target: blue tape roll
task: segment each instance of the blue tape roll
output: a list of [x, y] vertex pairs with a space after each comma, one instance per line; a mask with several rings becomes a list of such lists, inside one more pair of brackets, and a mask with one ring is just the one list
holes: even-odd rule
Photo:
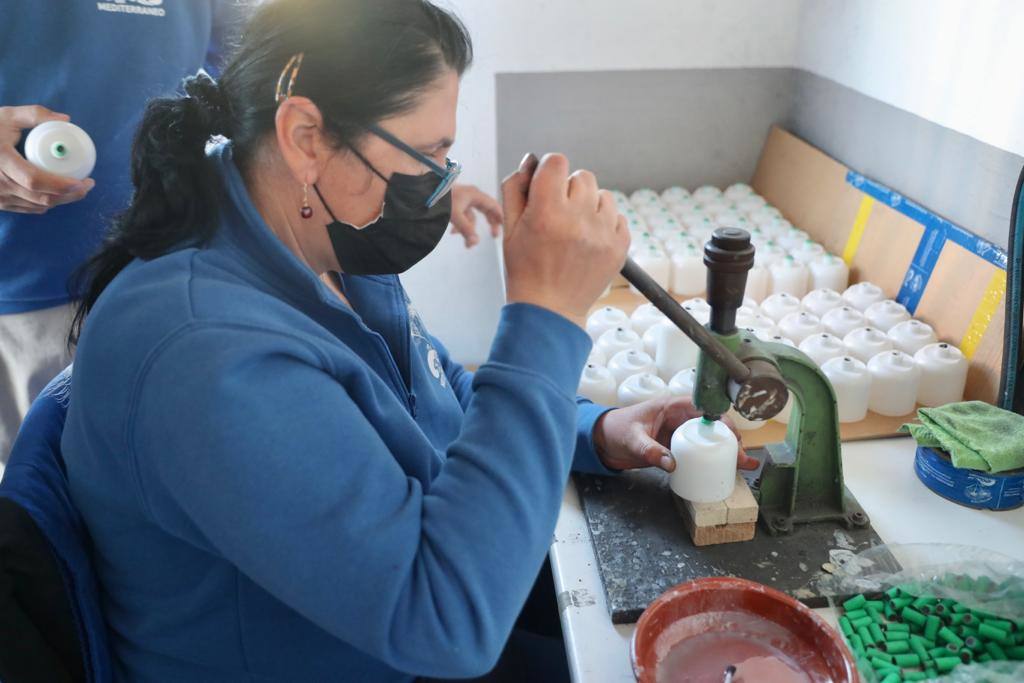
[[999, 511], [1013, 509], [1024, 505], [1024, 469], [995, 474], [956, 468], [948, 456], [932, 448], [918, 447], [915, 458], [914, 468], [918, 478], [928, 488], [942, 497], [967, 507]]

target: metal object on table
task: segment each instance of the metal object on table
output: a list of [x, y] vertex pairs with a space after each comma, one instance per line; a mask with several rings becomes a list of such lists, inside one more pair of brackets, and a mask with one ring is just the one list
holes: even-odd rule
[[[739, 333], [735, 327], [735, 312], [742, 304], [747, 272], [753, 264], [753, 249], [747, 232], [734, 228], [720, 228], [705, 247], [705, 263], [708, 267], [707, 298], [712, 309], [709, 329], [751, 370], [749, 379], [741, 383], [728, 376], [712, 356], [702, 351], [698, 365], [694, 402], [706, 414], [722, 414], [733, 404], [742, 415], [752, 419], [766, 419], [782, 410], [790, 393], [793, 397], [793, 409], [784, 443], [768, 445], [765, 467], [755, 490], [765, 531], [773, 535], [789, 534], [798, 523], [837, 522], [849, 529], [867, 527], [869, 519], [843, 482], [839, 426], [834, 392], [828, 379], [804, 353], [781, 344], [761, 342], [753, 333]], [[779, 391], [776, 382], [784, 382], [790, 391]]]

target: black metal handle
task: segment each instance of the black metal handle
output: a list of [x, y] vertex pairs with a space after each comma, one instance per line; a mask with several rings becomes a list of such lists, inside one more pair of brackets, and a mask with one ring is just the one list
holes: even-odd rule
[[621, 270], [622, 276], [696, 344], [727, 372], [730, 378], [741, 384], [749, 378], [750, 372], [744, 363], [682, 307], [678, 302], [645, 271], [629, 257]]

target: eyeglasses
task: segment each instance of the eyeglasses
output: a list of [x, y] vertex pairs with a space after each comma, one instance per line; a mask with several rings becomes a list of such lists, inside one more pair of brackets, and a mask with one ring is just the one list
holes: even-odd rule
[[445, 158], [445, 167], [442, 167], [429, 157], [415, 149], [397, 137], [377, 125], [370, 124], [366, 128], [372, 133], [425, 165], [434, 173], [440, 177], [439, 185], [425, 203], [428, 208], [433, 207], [451, 191], [463, 168], [461, 163], [449, 158]]
[[[432, 172], [440, 177], [439, 185], [427, 200], [426, 204], [427, 208], [432, 208], [451, 191], [463, 168], [461, 162], [446, 158], [444, 167], [379, 126], [371, 124], [365, 127], [370, 132], [424, 164]], [[275, 94], [275, 102], [280, 103], [292, 96], [293, 88], [304, 58], [304, 53], [297, 53], [287, 62], [278, 79]]]

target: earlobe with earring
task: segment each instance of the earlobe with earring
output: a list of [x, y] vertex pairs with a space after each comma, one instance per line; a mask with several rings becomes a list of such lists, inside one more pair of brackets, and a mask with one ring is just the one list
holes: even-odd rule
[[303, 219], [307, 219], [311, 218], [313, 214], [313, 210], [309, 203], [308, 196], [308, 183], [303, 183], [303, 202], [300, 210], [300, 214]]

